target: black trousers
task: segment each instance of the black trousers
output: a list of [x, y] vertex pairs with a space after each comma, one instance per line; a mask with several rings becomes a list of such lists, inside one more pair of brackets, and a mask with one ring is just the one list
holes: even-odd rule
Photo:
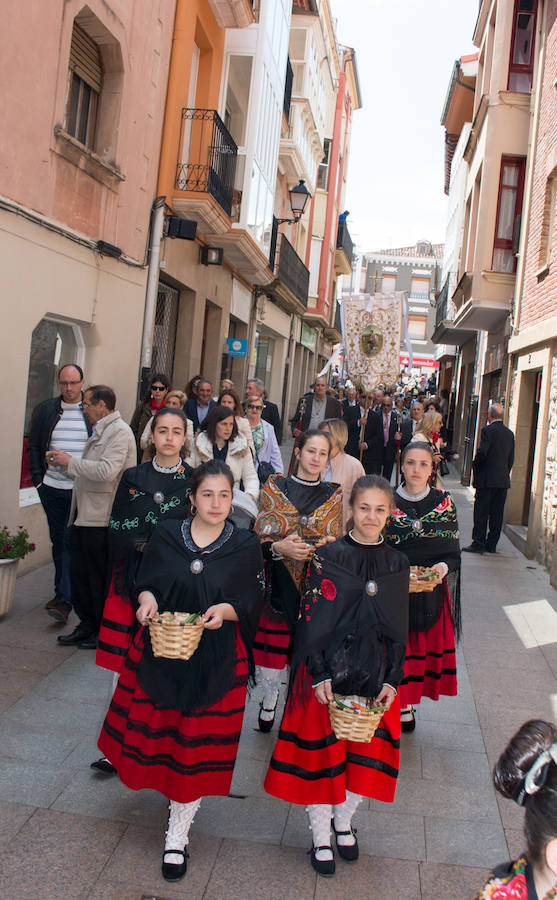
[[476, 488], [473, 518], [474, 522], [472, 536], [473, 544], [489, 551], [495, 551], [501, 533], [507, 492], [507, 488]]
[[394, 459], [388, 459], [384, 459], [382, 465], [380, 474], [390, 482], [391, 477], [394, 464]]
[[54, 590], [60, 601], [71, 608], [70, 566], [70, 543], [71, 529], [68, 524], [72, 495], [72, 490], [54, 488], [43, 483], [38, 488], [39, 496], [47, 518], [52, 549], [52, 557], [55, 569]]
[[107, 527], [85, 527], [73, 525], [71, 536], [71, 552], [70, 571], [72, 600], [74, 608], [84, 629], [88, 629], [91, 634], [98, 634], [100, 627], [107, 590]]

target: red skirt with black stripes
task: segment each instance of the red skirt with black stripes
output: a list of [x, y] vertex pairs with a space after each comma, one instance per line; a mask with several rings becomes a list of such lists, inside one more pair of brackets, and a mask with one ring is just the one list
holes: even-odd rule
[[409, 632], [404, 669], [404, 677], [399, 687], [400, 707], [419, 704], [423, 696], [436, 701], [441, 695], [450, 696], [457, 696], [457, 681], [455, 635], [448, 600], [446, 598], [441, 616], [432, 628], [425, 632]]
[[400, 705], [397, 696], [390, 708], [383, 716], [370, 743], [337, 740], [330, 724], [328, 707], [317, 702], [312, 693], [307, 703], [294, 706], [287, 704], [275, 748], [264, 783], [265, 791], [287, 802], [298, 804], [339, 804], [346, 800], [346, 790], [385, 802], [394, 802], [400, 759]]
[[114, 764], [121, 782], [133, 790], [147, 788], [156, 790], [172, 800], [183, 803], [205, 796], [229, 794], [242, 726], [248, 679], [248, 664], [244, 645], [237, 628], [237, 666], [234, 686], [221, 700], [209, 708], [187, 714], [155, 704], [138, 684], [137, 672], [143, 649], [143, 628], [137, 634], [127, 656], [98, 741], [99, 750]]
[[292, 632], [285, 617], [280, 613], [276, 613], [266, 606], [261, 615], [253, 647], [255, 665], [281, 670], [285, 667], [288, 661], [292, 636]]
[[111, 581], [109, 591], [105, 601], [96, 654], [96, 665], [117, 672], [121, 672], [131, 645], [137, 624], [135, 614], [135, 607], [130, 599], [119, 594], [115, 588], [114, 581]]

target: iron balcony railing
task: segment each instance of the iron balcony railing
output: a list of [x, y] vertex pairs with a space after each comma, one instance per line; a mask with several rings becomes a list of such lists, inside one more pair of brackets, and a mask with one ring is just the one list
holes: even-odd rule
[[288, 56], [287, 61], [284, 96], [283, 103], [283, 108], [287, 121], [289, 121], [293, 80], [293, 69], [289, 58]]
[[437, 298], [436, 305], [436, 313], [435, 330], [439, 327], [442, 322], [450, 322], [454, 320], [456, 313], [456, 306], [449, 296], [449, 278], [447, 278], [443, 287]]
[[342, 249], [345, 253], [345, 254], [351, 266], [352, 265], [353, 249], [353, 242], [350, 236], [345, 220], [339, 220], [338, 226], [336, 246], [337, 249]]
[[283, 233], [280, 238], [278, 261], [276, 272], [278, 278], [307, 309], [310, 273], [293, 247]]
[[237, 146], [228, 130], [215, 110], [183, 108], [181, 116], [183, 125], [182, 146], [182, 159], [187, 161], [178, 164], [175, 186], [178, 190], [209, 193], [218, 203], [227, 215], [231, 215], [237, 155]]

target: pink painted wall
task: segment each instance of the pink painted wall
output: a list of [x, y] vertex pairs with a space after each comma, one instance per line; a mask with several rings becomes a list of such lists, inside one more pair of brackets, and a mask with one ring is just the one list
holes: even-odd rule
[[[102, 239], [120, 247], [127, 256], [143, 261], [147, 239], [150, 207], [155, 194], [174, 16], [175, 0], [159, 0], [131, 4], [122, 0], [88, 0], [87, 7], [79, 0], [28, 0], [24, 3], [6, 3], [2, 17], [2, 53], [0, 57], [0, 82], [4, 86], [0, 96], [0, 194], [93, 239]], [[68, 84], [68, 66], [73, 20], [83, 9], [99, 36], [98, 44], [106, 41], [106, 63], [104, 103], [119, 106], [119, 114], [105, 113], [104, 122], [114, 118], [116, 125], [108, 137], [104, 136], [98, 155], [110, 165], [105, 168], [73, 144], [56, 136], [55, 127], [64, 126]], [[114, 166], [125, 177], [121, 181], [114, 173]], [[122, 72], [110, 73], [111, 64]]]

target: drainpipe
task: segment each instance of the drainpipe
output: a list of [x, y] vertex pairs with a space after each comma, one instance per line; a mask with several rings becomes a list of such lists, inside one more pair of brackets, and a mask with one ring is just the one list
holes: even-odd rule
[[151, 241], [149, 252], [149, 260], [144, 315], [140, 369], [140, 391], [148, 376], [151, 366], [152, 341], [159, 272], [160, 249], [164, 218], [166, 196], [159, 196], [153, 201], [152, 210]]

